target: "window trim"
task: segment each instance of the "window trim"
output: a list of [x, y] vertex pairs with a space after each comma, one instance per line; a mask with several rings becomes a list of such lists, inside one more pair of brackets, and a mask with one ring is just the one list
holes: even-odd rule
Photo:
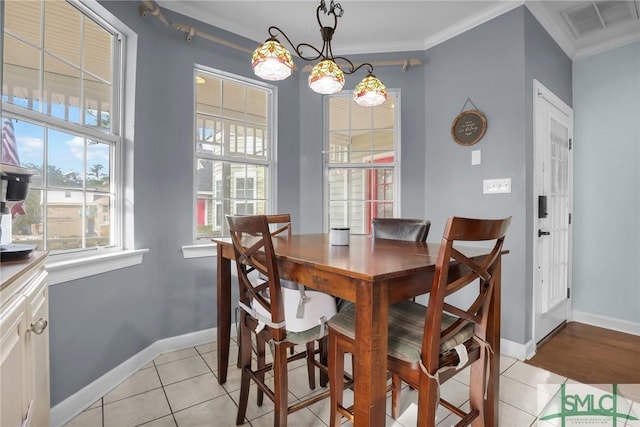
[[[133, 183], [134, 152], [133, 145], [135, 130], [135, 103], [137, 56], [137, 34], [119, 19], [95, 0], [66, 0], [73, 6], [89, 17], [104, 25], [111, 27], [118, 33], [119, 49], [115, 51], [119, 56], [118, 60], [123, 72], [114, 73], [114, 83], [119, 85], [118, 101], [113, 104], [117, 109], [116, 118], [120, 131], [120, 146], [115, 149], [114, 184], [120, 196], [116, 197], [115, 207], [120, 214], [118, 227], [114, 232], [118, 235], [119, 247], [99, 248], [49, 255], [45, 266], [49, 273], [49, 284], [54, 285], [135, 265], [141, 264], [143, 256], [150, 249], [134, 249], [135, 245], [133, 201], [134, 190]], [[3, 109], [13, 115], [15, 106], [3, 102]], [[18, 115], [24, 115], [24, 109], [20, 109]], [[109, 136], [102, 133], [101, 138]]]
[[[261, 88], [268, 92], [267, 100], [270, 113], [267, 122], [267, 128], [271, 137], [270, 156], [268, 160], [253, 159], [248, 163], [237, 157], [221, 155], [215, 157], [216, 161], [267, 166], [269, 179], [268, 188], [270, 196], [267, 200], [267, 212], [274, 212], [277, 208], [278, 156], [278, 139], [277, 126], [278, 122], [277, 111], [278, 89], [276, 85], [234, 74], [200, 64], [194, 64], [193, 73], [193, 123], [191, 139], [192, 143], [196, 141], [197, 115], [197, 106], [196, 93], [197, 89], [196, 76], [198, 72], [212, 74], [219, 78], [233, 81], [242, 84]], [[199, 156], [193, 143], [193, 186], [192, 205], [194, 209], [192, 220], [193, 243], [189, 245], [183, 245], [181, 248], [184, 259], [217, 256], [216, 244], [210, 242], [210, 238], [197, 238], [197, 211], [196, 206], [198, 193], [197, 188], [197, 163], [200, 158], [210, 158], [206, 156]]]

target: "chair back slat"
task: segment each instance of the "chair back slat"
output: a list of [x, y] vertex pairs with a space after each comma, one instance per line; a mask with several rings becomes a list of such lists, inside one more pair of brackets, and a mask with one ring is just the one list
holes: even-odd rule
[[270, 215], [266, 215], [267, 221], [270, 226], [275, 225], [275, 227], [270, 227], [271, 232], [271, 236], [276, 236], [286, 232], [286, 237], [289, 238], [291, 237], [291, 231], [292, 227], [290, 214], [272, 214]]
[[[237, 265], [239, 290], [239, 299], [242, 304], [249, 307], [257, 303], [270, 313], [271, 321], [275, 324], [280, 324], [284, 322], [284, 308], [276, 258], [271, 237], [272, 237], [267, 216], [262, 215], [248, 216], [229, 216], [227, 218]], [[282, 328], [272, 328], [275, 340], [283, 340], [287, 334], [283, 326]], [[248, 275], [255, 269], [260, 274], [254, 275]]]
[[[439, 366], [439, 356], [441, 343], [451, 338], [470, 323], [474, 323], [474, 334], [482, 340], [486, 340], [486, 329], [489, 305], [492, 297], [495, 279], [494, 273], [499, 265], [501, 253], [505, 235], [511, 221], [511, 217], [500, 219], [479, 219], [451, 217], [447, 222], [441, 243], [434, 275], [431, 286], [424, 330], [422, 350], [422, 362], [429, 372], [435, 372]], [[471, 283], [477, 286], [477, 295], [468, 307], [462, 308], [445, 301], [446, 297], [468, 287]], [[458, 243], [488, 241], [493, 245], [489, 253], [481, 257], [470, 257], [464, 254], [462, 248], [453, 246]], [[454, 316], [458, 319], [446, 329], [441, 328], [443, 312]]]

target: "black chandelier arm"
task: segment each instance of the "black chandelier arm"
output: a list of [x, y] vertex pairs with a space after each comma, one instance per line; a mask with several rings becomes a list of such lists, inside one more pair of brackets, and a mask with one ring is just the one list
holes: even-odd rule
[[[324, 48], [323, 44], [323, 50], [318, 49], [312, 45], [307, 43], [301, 43], [296, 46], [286, 34], [285, 32], [276, 26], [270, 26], [268, 30], [269, 35], [273, 39], [277, 39], [277, 36], [281, 36], [285, 38], [289, 45], [301, 59], [308, 61], [313, 61], [325, 56], [323, 53]], [[318, 55], [314, 56], [310, 56], [304, 55], [301, 48], [304, 47], [308, 48], [314, 51]]]
[[348, 75], [352, 74], [356, 72], [360, 69], [364, 67], [366, 67], [369, 73], [373, 73], [373, 68], [372, 64], [368, 63], [364, 63], [360, 64], [357, 66], [354, 65], [352, 61], [351, 61], [345, 57], [344, 57], [338, 56], [340, 57], [335, 57], [333, 58], [336, 64], [338, 60], [346, 62], [349, 66], [348, 70], [343, 68], [343, 70], [344, 74], [348, 74]]

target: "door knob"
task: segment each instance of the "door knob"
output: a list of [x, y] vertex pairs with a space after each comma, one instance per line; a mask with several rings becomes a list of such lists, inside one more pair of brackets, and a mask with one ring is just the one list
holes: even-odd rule
[[538, 231], [538, 237], [541, 237], [545, 235], [550, 235], [550, 232], [548, 231], [542, 231], [540, 228]]

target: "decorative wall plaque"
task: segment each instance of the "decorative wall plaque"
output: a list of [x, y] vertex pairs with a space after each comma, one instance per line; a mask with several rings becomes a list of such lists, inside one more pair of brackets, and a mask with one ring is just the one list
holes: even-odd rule
[[451, 135], [455, 142], [461, 145], [468, 146], [476, 144], [485, 134], [487, 126], [487, 122], [483, 113], [476, 109], [463, 111], [456, 117], [451, 126]]

